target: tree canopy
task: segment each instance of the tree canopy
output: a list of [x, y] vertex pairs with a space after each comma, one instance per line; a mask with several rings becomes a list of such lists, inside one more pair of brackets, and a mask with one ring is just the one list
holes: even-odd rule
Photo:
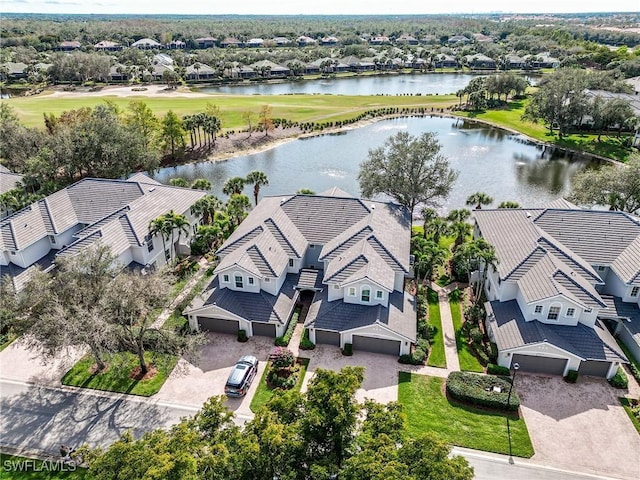
[[417, 205], [436, 206], [448, 196], [459, 173], [450, 168], [449, 160], [440, 153], [441, 146], [433, 132], [427, 132], [417, 137], [405, 132], [400, 132], [388, 139], [382, 147], [370, 150], [368, 159], [361, 163], [358, 178], [363, 196], [370, 197], [380, 194], [388, 195], [402, 205], [408, 208], [412, 213]]

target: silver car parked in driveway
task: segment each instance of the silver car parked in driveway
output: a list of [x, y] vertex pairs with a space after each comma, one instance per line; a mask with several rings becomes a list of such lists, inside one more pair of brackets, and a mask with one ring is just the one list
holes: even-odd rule
[[246, 355], [240, 358], [229, 375], [225, 387], [225, 395], [232, 397], [241, 397], [246, 394], [256, 374], [258, 367], [258, 358], [252, 355]]

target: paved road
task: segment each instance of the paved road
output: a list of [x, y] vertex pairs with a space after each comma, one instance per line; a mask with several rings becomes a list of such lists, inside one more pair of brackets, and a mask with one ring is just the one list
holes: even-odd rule
[[[14, 449], [56, 455], [61, 444], [76, 446], [86, 443], [92, 446], [107, 445], [117, 440], [124, 431], [131, 430], [136, 437], [152, 429], [167, 427], [178, 422], [182, 417], [192, 415], [197, 409], [193, 407], [159, 402], [127, 396], [117, 396], [90, 391], [77, 391], [68, 389], [38, 386], [0, 378], [0, 445]], [[545, 468], [517, 459], [511, 465], [506, 456], [487, 454], [471, 450], [455, 448], [453, 453], [465, 456], [476, 470], [476, 480], [592, 480], [599, 477]], [[249, 418], [239, 415], [236, 422], [242, 424]]]

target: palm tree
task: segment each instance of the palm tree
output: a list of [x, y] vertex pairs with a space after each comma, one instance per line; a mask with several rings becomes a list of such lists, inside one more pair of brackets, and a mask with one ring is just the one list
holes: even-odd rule
[[428, 223], [426, 233], [430, 235], [433, 241], [438, 244], [441, 237], [449, 234], [449, 226], [445, 219], [438, 217]]
[[448, 221], [453, 223], [460, 222], [464, 222], [470, 218], [471, 212], [467, 209], [452, 209], [447, 217]]
[[482, 238], [480, 238], [464, 244], [457, 248], [454, 254], [454, 262], [460, 266], [460, 270], [466, 272], [469, 278], [469, 283], [471, 283], [471, 273], [476, 269], [480, 272], [481, 278], [476, 284], [474, 295], [475, 295], [474, 303], [477, 305], [480, 300], [480, 295], [481, 289], [486, 281], [487, 273], [490, 267], [496, 268], [498, 261], [494, 247]]
[[427, 241], [421, 248], [417, 255], [414, 268], [418, 282], [420, 284], [420, 273], [424, 272], [424, 280], [431, 281], [435, 269], [439, 266], [443, 264], [447, 257], [447, 251], [436, 243], [432, 241]]
[[193, 189], [210, 191], [212, 187], [212, 185], [210, 181], [204, 178], [198, 178], [193, 181], [191, 185], [192, 190]]
[[234, 227], [237, 227], [246, 216], [247, 215], [247, 211], [251, 206], [249, 198], [245, 195], [241, 194], [233, 194], [230, 198], [227, 203], [227, 212], [231, 220]]
[[269, 181], [267, 176], [263, 171], [254, 170], [249, 173], [246, 178], [246, 183], [254, 185], [254, 201], [256, 206], [258, 202], [258, 198], [261, 186], [268, 185]]
[[474, 209], [481, 209], [483, 205], [488, 205], [493, 202], [493, 198], [487, 194], [483, 192], [476, 192], [469, 196], [466, 201], [466, 205], [475, 205]]
[[[191, 225], [184, 215], [179, 214], [172, 210], [170, 210], [165, 216], [166, 222], [170, 225], [171, 229], [171, 260], [173, 261], [174, 257], [174, 253], [176, 249], [176, 244], [179, 243], [181, 237], [183, 233], [187, 236], [189, 232], [187, 228]], [[177, 232], [177, 239], [174, 241], [176, 230]]]
[[466, 237], [471, 229], [471, 225], [465, 222], [454, 222], [450, 227], [450, 231], [455, 237], [454, 248], [460, 246], [464, 241]]
[[520, 208], [520, 204], [518, 202], [512, 201], [504, 201], [499, 204], [498, 208], [501, 209], [516, 209]]
[[241, 194], [244, 187], [246, 183], [245, 179], [241, 177], [234, 177], [228, 179], [223, 186], [222, 190], [224, 194], [229, 196]]
[[421, 211], [421, 215], [423, 220], [423, 235], [426, 239], [427, 234], [428, 224], [438, 217], [437, 211], [435, 209], [427, 207], [423, 207]]
[[191, 213], [194, 215], [201, 216], [204, 224], [211, 224], [215, 217], [216, 211], [222, 208], [222, 202], [215, 196], [210, 194], [201, 198], [194, 203], [191, 208]]
[[171, 225], [166, 219], [165, 215], [162, 215], [150, 221], [148, 228], [149, 228], [149, 235], [152, 237], [158, 234], [162, 235], [161, 236], [163, 247], [163, 251], [166, 252], [166, 241], [170, 237], [172, 229]]

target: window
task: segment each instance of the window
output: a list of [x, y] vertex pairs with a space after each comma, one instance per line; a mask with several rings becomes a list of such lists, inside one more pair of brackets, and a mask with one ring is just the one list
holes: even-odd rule
[[236, 288], [243, 288], [243, 278], [241, 275], [237, 275], [233, 278], [235, 279], [235, 284]]
[[254, 278], [252, 277], [248, 277], [248, 284], [250, 285], [254, 285]]
[[591, 308], [588, 308], [584, 309], [584, 312], [587, 313], [591, 313], [592, 311], [592, 309]]
[[229, 283], [230, 279], [228, 274], [224, 274], [223, 277], [223, 282], [225, 283]]
[[289, 267], [294, 267], [294, 261], [293, 259], [289, 259]]
[[556, 306], [550, 306], [548, 314], [547, 319], [552, 320], [557, 320], [559, 316], [560, 311], [560, 307]]
[[542, 313], [543, 309], [543, 306], [541, 305], [536, 305], [535, 308], [534, 313], [538, 314]]
[[366, 288], [362, 290], [361, 295], [361, 301], [364, 302], [369, 302], [370, 300], [370, 289]]
[[315, 249], [315, 244], [310, 244], [309, 247], [311, 249]]
[[377, 290], [376, 293], [376, 299], [383, 299], [383, 292], [381, 290]]
[[569, 317], [573, 317], [575, 314], [575, 308], [570, 307], [568, 308], [567, 309], [566, 316]]
[[640, 287], [636, 286], [634, 286], [631, 291], [630, 297], [636, 297], [639, 295], [640, 291]]
[[356, 295], [356, 291], [355, 287], [349, 287], [348, 291], [348, 295], [350, 296], [354, 296]]
[[147, 245], [148, 252], [152, 252], [154, 249], [154, 245], [153, 238], [149, 235], [148, 234], [145, 238]]

